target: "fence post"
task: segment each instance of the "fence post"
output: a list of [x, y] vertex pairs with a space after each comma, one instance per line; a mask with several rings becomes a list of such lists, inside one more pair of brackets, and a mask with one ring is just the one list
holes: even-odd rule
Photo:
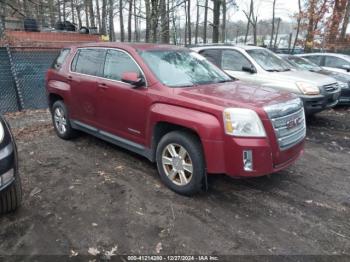
[[12, 73], [12, 78], [14, 82], [16, 97], [18, 109], [20, 111], [22, 111], [24, 107], [24, 104], [22, 95], [19, 85], [13, 61], [9, 43], [6, 41], [5, 28], [5, 21], [4, 17], [0, 16], [0, 39], [3, 43], [6, 49], [9, 60], [11, 75]]

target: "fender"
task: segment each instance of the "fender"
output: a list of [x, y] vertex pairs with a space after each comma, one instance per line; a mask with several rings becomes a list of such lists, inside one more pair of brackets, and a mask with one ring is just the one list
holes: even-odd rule
[[223, 144], [224, 146], [223, 137], [223, 129], [218, 119], [213, 115], [199, 111], [187, 108], [166, 104], [157, 103], [151, 106], [150, 113], [149, 123], [147, 132], [148, 144], [151, 145], [152, 133], [157, 123], [164, 122], [181, 126], [193, 130], [200, 138], [203, 148], [208, 172], [213, 173], [221, 173], [224, 169], [224, 153]]

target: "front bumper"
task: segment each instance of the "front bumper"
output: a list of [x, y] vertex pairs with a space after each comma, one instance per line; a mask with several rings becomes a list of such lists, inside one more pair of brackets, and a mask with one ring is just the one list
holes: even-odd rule
[[4, 139], [0, 145], [0, 191], [1, 191], [13, 183], [16, 177], [18, 169], [17, 152], [16, 145], [7, 123], [0, 118], [0, 120], [4, 127], [5, 135]]
[[300, 96], [304, 104], [305, 114], [308, 115], [314, 114], [322, 111], [328, 108], [332, 108], [338, 104], [338, 100], [340, 96], [340, 90], [338, 90], [338, 91], [330, 93], [323, 94], [315, 96]]
[[[270, 142], [268, 138], [229, 138], [222, 142], [206, 141], [203, 143], [206, 156], [207, 170], [209, 174], [219, 173], [223, 173], [233, 177], [258, 177], [274, 173], [286, 168], [292, 164], [303, 154], [304, 146], [304, 140], [290, 148], [284, 151], [274, 150], [275, 146], [271, 146]], [[252, 160], [252, 170], [248, 172], [245, 168], [243, 158], [244, 160], [244, 152], [246, 152], [251, 150]]]
[[341, 91], [341, 93], [339, 99], [338, 105], [350, 105], [350, 88], [343, 88]]

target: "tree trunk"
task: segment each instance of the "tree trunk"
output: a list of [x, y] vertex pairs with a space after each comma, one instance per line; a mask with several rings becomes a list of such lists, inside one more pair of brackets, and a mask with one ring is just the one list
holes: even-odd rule
[[137, 42], [139, 41], [138, 24], [137, 9], [137, 0], [134, 0], [134, 5], [133, 3], [134, 9], [134, 41]]
[[84, 0], [85, 13], [86, 27], [90, 27], [89, 20], [89, 14], [88, 5], [87, 1], [89, 0]]
[[151, 0], [151, 24], [152, 38], [152, 42], [155, 43], [156, 43], [158, 39], [157, 35], [158, 25], [158, 10], [159, 12], [158, 8], [159, 0]]
[[63, 4], [62, 13], [63, 18], [63, 22], [67, 21], [66, 20], [66, 0], [62, 0]]
[[346, 37], [346, 33], [348, 24], [349, 24], [350, 12], [350, 0], [348, 0], [347, 3], [346, 9], [344, 17], [340, 36], [343, 41]]
[[281, 20], [281, 18], [278, 18], [277, 21], [277, 25], [275, 37], [274, 44], [274, 46], [273, 47], [275, 51], [277, 47], [277, 41], [279, 32], [279, 28]]
[[291, 53], [292, 54], [293, 54], [298, 40], [300, 28], [301, 22], [302, 11], [301, 8], [301, 0], [298, 0], [298, 4], [299, 12], [297, 20], [297, 29], [295, 38], [293, 46]]
[[218, 43], [219, 39], [219, 35], [220, 19], [220, 8], [221, 2], [218, 0], [214, 0], [213, 17], [213, 30], [212, 39], [213, 43]]
[[245, 37], [244, 42], [246, 44], [249, 32], [251, 19], [252, 15], [252, 0], [251, 1], [249, 15], [247, 19], [248, 19], [247, 24]]
[[172, 11], [173, 9], [172, 16], [172, 25], [173, 29], [172, 27], [173, 31], [172, 29], [173, 33], [173, 44], [175, 44], [176, 46], [177, 42], [177, 35], [176, 20], [174, 9], [174, 0], [172, 0]]
[[309, 52], [312, 50], [314, 37], [314, 20], [316, 4], [317, 1], [315, 0], [310, 0], [309, 4], [308, 15], [308, 20], [307, 33], [305, 45], [305, 49], [304, 47], [305, 52]]
[[207, 23], [208, 13], [208, 0], [205, 0], [205, 4], [204, 17], [203, 35], [203, 42], [206, 43], [207, 43], [207, 25], [208, 21]]
[[132, 16], [133, 0], [129, 0], [128, 17], [128, 42], [131, 42], [132, 38]]
[[123, 12], [123, 0], [119, 0], [119, 14], [120, 30], [120, 41], [123, 42], [125, 41], [125, 31], [124, 27]]
[[115, 41], [114, 23], [114, 0], [109, 0], [109, 35], [110, 41]]
[[186, 47], [187, 43], [188, 29], [188, 22], [187, 7], [187, 3], [185, 0], [184, 4], [185, 18], [185, 25], [184, 40], [184, 44]]
[[275, 10], [276, 0], [273, 0], [272, 21], [272, 27], [270, 39], [269, 47], [272, 48], [272, 43], [274, 35], [275, 18]]
[[335, 43], [338, 37], [339, 29], [340, 22], [343, 20], [344, 12], [346, 8], [346, 4], [348, 0], [335, 0], [334, 3], [333, 13], [331, 19], [331, 23], [330, 27], [329, 32], [328, 42], [332, 44]]
[[102, 35], [106, 35], [107, 33], [106, 23], [107, 21], [107, 0], [102, 0], [102, 16], [101, 20], [102, 18], [101, 27], [101, 33]]
[[223, 0], [222, 3], [222, 12], [223, 16], [221, 28], [221, 42], [224, 43], [226, 42], [226, 15], [227, 11], [226, 0]]
[[188, 0], [187, 10], [188, 22], [187, 20], [188, 30], [188, 44], [191, 45], [192, 43], [192, 37], [191, 22], [191, 0]]
[[160, 4], [161, 22], [161, 43], [169, 43], [169, 36], [168, 25], [167, 8], [166, 0], [160, 0]]
[[145, 0], [146, 17], [146, 25], [145, 36], [145, 40], [147, 43], [150, 42], [150, 38], [151, 22], [151, 15], [150, 0]]
[[56, 23], [55, 19], [54, 6], [54, 0], [48, 0], [48, 8], [50, 20], [50, 27], [54, 27], [55, 25], [55, 21]]
[[88, 0], [88, 7], [89, 13], [90, 25], [91, 27], [95, 27], [96, 26], [95, 24], [95, 20], [94, 13], [93, 4], [92, 0]]
[[197, 0], [196, 16], [196, 20], [195, 31], [195, 44], [198, 44], [198, 35], [199, 19], [199, 0]]
[[81, 7], [78, 3], [75, 8], [76, 8], [78, 22], [79, 30], [82, 26], [82, 22], [81, 11]]
[[72, 23], [75, 24], [75, 16], [74, 12], [75, 12], [74, 4], [73, 0], [71, 0], [71, 9]]
[[96, 5], [96, 12], [97, 16], [96, 14], [97, 20], [97, 25], [99, 29], [100, 34], [101, 32], [101, 27], [102, 29], [101, 21], [100, 8], [99, 4], [99, 0], [97, 0], [95, 1]]

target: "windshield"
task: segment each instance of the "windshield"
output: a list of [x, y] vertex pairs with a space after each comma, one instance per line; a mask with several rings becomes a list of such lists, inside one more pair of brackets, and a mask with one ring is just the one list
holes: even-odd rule
[[291, 56], [287, 58], [291, 63], [295, 64], [300, 68], [306, 70], [318, 71], [322, 69], [321, 68], [315, 64], [305, 59], [300, 57]]
[[291, 67], [288, 63], [284, 61], [272, 52], [266, 49], [252, 49], [245, 51], [265, 70], [271, 72], [278, 72], [289, 71]]
[[224, 82], [232, 81], [231, 78], [218, 68], [209, 62], [202, 56], [194, 52], [179, 50], [153, 50], [151, 51], [143, 51], [140, 55], [160, 81], [164, 84], [171, 87], [181, 87]]

